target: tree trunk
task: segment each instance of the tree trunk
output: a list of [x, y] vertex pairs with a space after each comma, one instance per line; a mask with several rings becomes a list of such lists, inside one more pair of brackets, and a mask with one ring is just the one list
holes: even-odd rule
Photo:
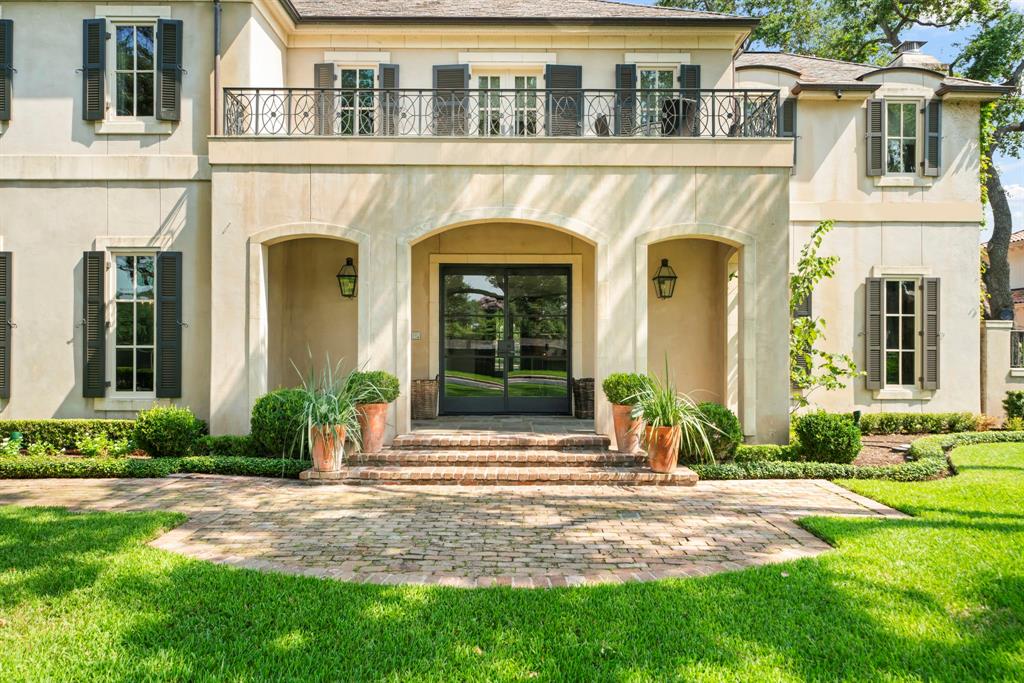
[[983, 279], [989, 297], [988, 304], [988, 317], [995, 320], [1007, 315], [1012, 319], [1013, 306], [1010, 282], [1008, 255], [1009, 244], [1013, 229], [1011, 212], [1008, 200], [1002, 185], [998, 168], [990, 161], [990, 170], [986, 182], [988, 198], [993, 214], [993, 233], [987, 245], [988, 263]]

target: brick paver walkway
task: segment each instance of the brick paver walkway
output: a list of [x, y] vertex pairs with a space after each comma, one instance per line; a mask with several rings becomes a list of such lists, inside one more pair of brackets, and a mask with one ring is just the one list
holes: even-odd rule
[[796, 519], [810, 515], [901, 515], [896, 511], [825, 481], [757, 481], [701, 482], [694, 488], [568, 487], [389, 487], [307, 486], [295, 482], [265, 479], [189, 475], [149, 480], [0, 480], [0, 504], [64, 506], [79, 510], [174, 510], [189, 514], [189, 522], [152, 542], [156, 547], [223, 564], [373, 583], [435, 583], [459, 586], [507, 585], [541, 587], [693, 576], [819, 554], [830, 546], [794, 524]]

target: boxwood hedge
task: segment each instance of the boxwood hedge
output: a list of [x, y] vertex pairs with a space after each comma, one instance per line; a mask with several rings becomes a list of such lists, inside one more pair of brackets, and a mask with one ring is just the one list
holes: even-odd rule
[[62, 449], [75, 449], [80, 438], [88, 434], [95, 436], [104, 435], [111, 441], [132, 438], [134, 430], [134, 421], [113, 419], [41, 419], [37, 420], [0, 420], [0, 439], [7, 438], [14, 432], [22, 433], [24, 447], [37, 442], [44, 442]]
[[250, 476], [296, 478], [301, 471], [309, 468], [309, 462], [293, 459], [210, 456], [169, 457], [148, 459], [95, 457], [91, 458], [71, 458], [64, 456], [14, 456], [0, 458], [0, 479], [69, 478], [157, 478], [179, 473], [197, 473]]

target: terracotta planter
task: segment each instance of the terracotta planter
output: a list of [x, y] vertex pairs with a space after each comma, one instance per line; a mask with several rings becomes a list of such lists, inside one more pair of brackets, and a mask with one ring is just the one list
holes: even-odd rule
[[357, 406], [358, 420], [360, 427], [362, 446], [361, 452], [371, 454], [376, 453], [382, 450], [385, 433], [388, 403], [372, 403], [370, 404], [362, 404]]
[[319, 472], [329, 472], [339, 470], [343, 461], [346, 430], [344, 426], [339, 425], [332, 427], [313, 427], [310, 431], [311, 452], [313, 464], [313, 469]]
[[661, 427], [657, 428], [646, 428], [646, 446], [651, 470], [657, 473], [672, 473], [676, 467], [678, 460], [681, 431], [679, 427]]
[[639, 449], [640, 434], [642, 427], [642, 422], [632, 417], [633, 406], [612, 404], [615, 439], [617, 451], [624, 453], [633, 453]]

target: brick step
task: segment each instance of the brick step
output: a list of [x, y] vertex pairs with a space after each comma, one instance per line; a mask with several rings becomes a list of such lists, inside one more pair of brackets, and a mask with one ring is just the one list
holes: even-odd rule
[[300, 475], [301, 479], [310, 483], [401, 485], [607, 485], [632, 486], [655, 485], [694, 486], [698, 480], [696, 473], [682, 466], [670, 474], [659, 474], [642, 467], [480, 467], [444, 466], [426, 467], [350, 466], [337, 472], [320, 473], [309, 470]]
[[387, 449], [375, 454], [357, 454], [346, 457], [347, 465], [404, 466], [435, 466], [439, 465], [462, 466], [545, 467], [628, 466], [641, 466], [646, 464], [646, 455], [642, 453], [629, 454], [595, 448], [562, 450], [532, 449], [489, 450], [479, 449], [407, 449]]
[[478, 449], [491, 450], [516, 448], [552, 450], [569, 449], [607, 449], [611, 443], [608, 436], [591, 433], [559, 433], [555, 434], [533, 433], [511, 433], [483, 434], [461, 431], [452, 432], [414, 433], [403, 434], [395, 437], [391, 449], [413, 449], [417, 450], [434, 449]]

